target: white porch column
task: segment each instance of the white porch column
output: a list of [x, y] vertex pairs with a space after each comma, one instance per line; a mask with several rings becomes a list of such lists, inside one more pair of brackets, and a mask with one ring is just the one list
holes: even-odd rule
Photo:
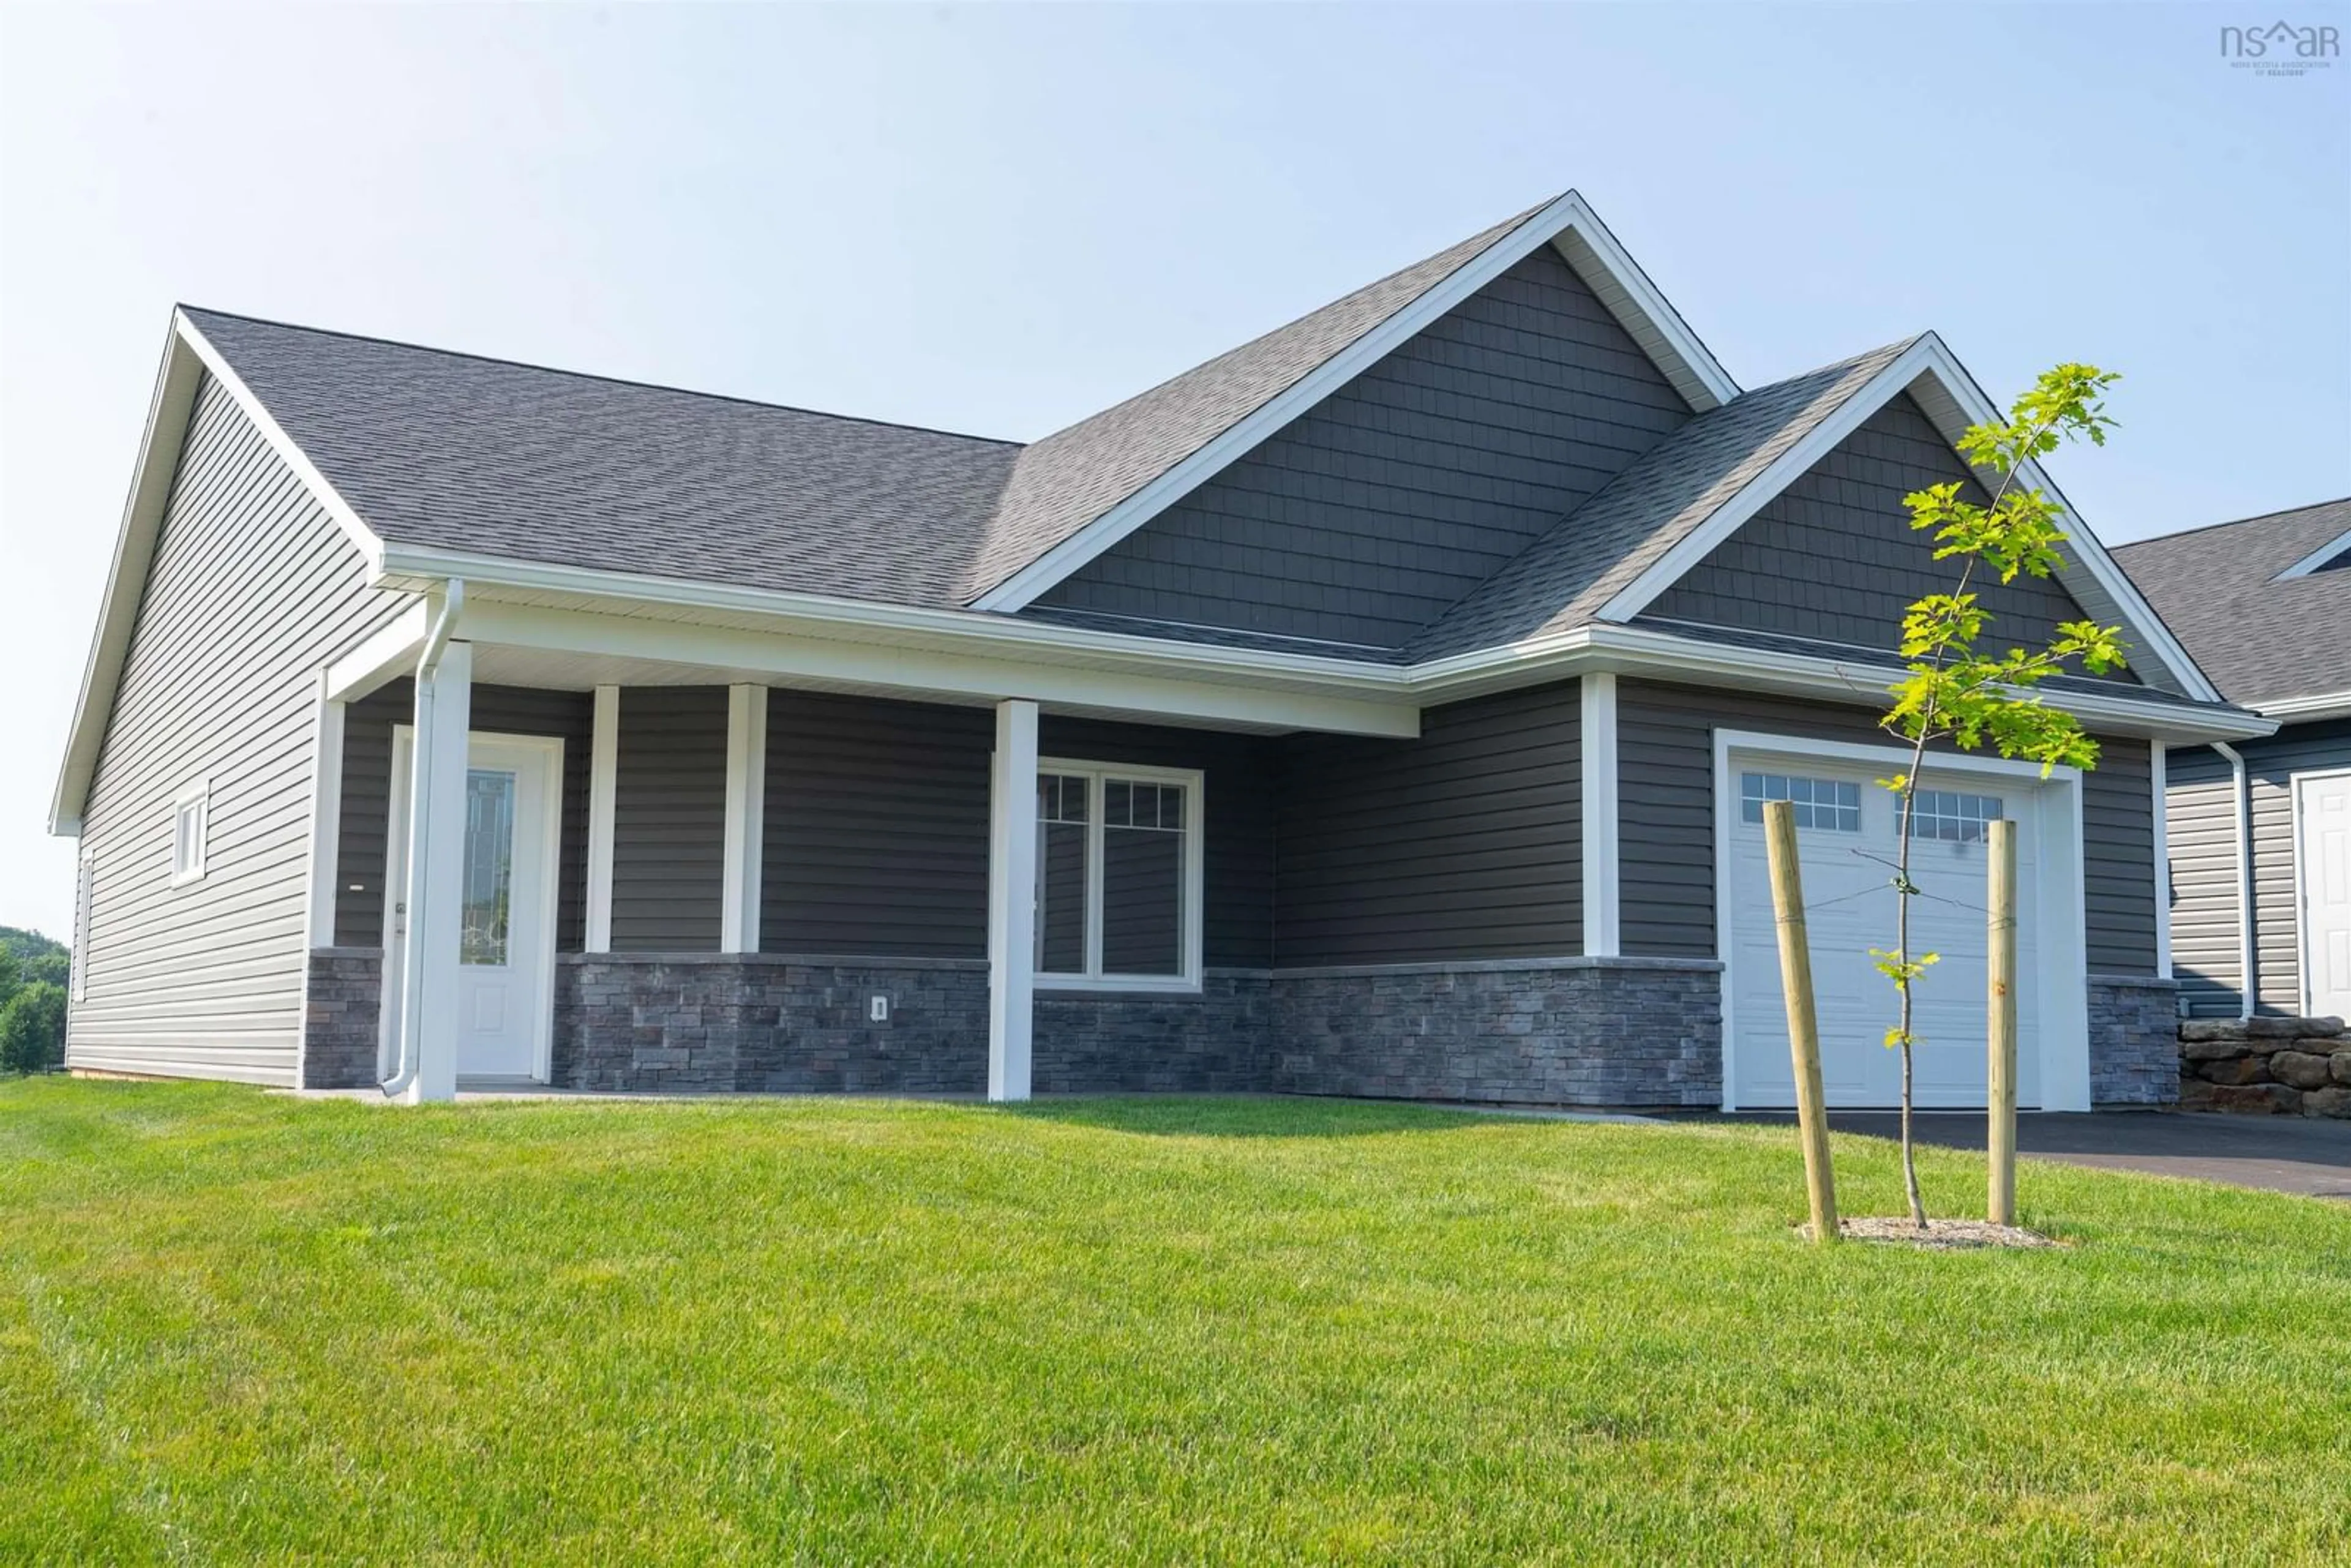
[[2150, 741], [2150, 787], [2152, 809], [2152, 853], [2155, 890], [2156, 948], [2157, 975], [2165, 980], [2175, 978], [2172, 945], [2170, 878], [2168, 839], [2168, 758], [2165, 741]]
[[768, 687], [758, 685], [737, 685], [730, 687], [722, 883], [723, 889], [721, 950], [731, 953], [758, 952], [759, 946], [768, 702]]
[[1593, 957], [1619, 956], [1621, 945], [1621, 897], [1619, 882], [1618, 755], [1616, 730], [1616, 675], [1605, 673], [1586, 674], [1581, 680], [1581, 831], [1583, 955]]
[[988, 922], [989, 993], [988, 1100], [1026, 1102], [1030, 1096], [1037, 858], [1037, 794], [1039, 706], [1034, 700], [1010, 699], [998, 703], [996, 738], [991, 768], [991, 818]]
[[417, 1071], [403, 1097], [410, 1103], [453, 1099], [455, 1093], [459, 967], [472, 665], [472, 643], [455, 640], [446, 644], [433, 673], [417, 680], [411, 804], [402, 1029], [405, 1058]]
[[584, 950], [590, 953], [610, 952], [611, 938], [613, 852], [616, 816], [618, 736], [620, 687], [603, 684], [594, 687], [586, 873]]

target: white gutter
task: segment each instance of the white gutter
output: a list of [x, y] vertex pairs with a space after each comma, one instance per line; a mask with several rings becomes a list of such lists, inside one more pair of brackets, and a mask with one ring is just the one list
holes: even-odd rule
[[2238, 878], [2238, 937], [2241, 971], [2241, 1019], [2251, 1019], [2256, 1009], [2258, 982], [2253, 896], [2254, 883], [2248, 767], [2243, 757], [2233, 746], [2216, 740], [2212, 747], [2231, 762], [2235, 852]]
[[[459, 578], [526, 595], [589, 596], [717, 616], [754, 618], [776, 632], [1093, 667], [1120, 667], [1169, 677], [1329, 693], [1372, 700], [1431, 705], [1596, 670], [1717, 677], [1730, 683], [1849, 701], [1865, 689], [1875, 698], [1894, 676], [1886, 668], [1813, 655], [1700, 643], [1644, 627], [1603, 622], [1409, 666], [1324, 655], [1196, 643], [1033, 622], [967, 610], [898, 605], [391, 544], [374, 584], [420, 592], [439, 580]], [[2275, 719], [2070, 690], [2043, 699], [2105, 730], [2193, 745], [2274, 734]]]
[[[464, 605], [465, 580], [453, 577], [446, 581], [443, 607], [425, 641], [415, 673], [415, 731], [420, 747], [432, 735], [431, 716], [435, 697], [433, 677]], [[408, 1091], [417, 1076], [419, 1063], [413, 1047], [421, 1003], [421, 966], [415, 961], [411, 944], [404, 941], [402, 980], [402, 1000], [394, 1075], [379, 1085], [387, 1096], [397, 1097]], [[423, 853], [430, 830], [431, 789], [410, 789], [412, 821], [408, 841], [411, 865]]]
[[2307, 722], [2351, 716], [2351, 689], [2249, 705], [2254, 711], [2283, 721]]

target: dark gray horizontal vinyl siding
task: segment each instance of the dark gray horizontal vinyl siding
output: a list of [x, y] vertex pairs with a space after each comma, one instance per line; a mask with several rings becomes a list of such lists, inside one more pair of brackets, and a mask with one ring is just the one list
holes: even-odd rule
[[[403, 677], [347, 708], [337, 885], [336, 941], [340, 946], [372, 946], [382, 941], [393, 729], [413, 722], [413, 683]], [[593, 701], [589, 693], [480, 685], [472, 693], [471, 731], [560, 738], [564, 742], [556, 938], [559, 951], [578, 952], [583, 946], [588, 802], [592, 747]]]
[[[1870, 711], [1770, 695], [1628, 681], [1620, 684], [1618, 712], [1621, 920], [1625, 952], [1638, 956], [1713, 956], [1715, 945], [1713, 784], [1713, 734], [1718, 727], [1870, 745], [1886, 743]], [[2086, 943], [2092, 969], [2101, 972], [2151, 974], [2155, 966], [2152, 825], [2147, 753], [2144, 742], [2116, 739], [2103, 742], [2103, 755], [2115, 770], [2109, 779], [2095, 773], [2085, 791], [2085, 883], [2088, 907]]]
[[769, 696], [760, 946], [769, 952], [978, 958], [986, 953], [991, 711], [778, 690]]
[[1434, 709], [1424, 715], [1424, 734], [1414, 742], [1298, 735], [1283, 742], [1276, 958], [1284, 967], [1577, 954], [1581, 947], [1580, 691], [1569, 683]]
[[[404, 609], [408, 598], [367, 589], [361, 555], [218, 384], [206, 379], [194, 403], [84, 813], [82, 848], [94, 859], [86, 950], [78, 956], [87, 992], [70, 1009], [68, 1061], [82, 1067], [287, 1083], [295, 1079], [306, 970], [318, 671]], [[209, 784], [206, 875], [179, 888], [170, 883], [175, 797], [200, 779]]]
[[726, 687], [626, 688], [620, 693], [615, 794], [611, 934], [614, 951], [717, 951], [721, 941], [728, 716]]
[[[1907, 393], [1896, 396], [1676, 582], [1645, 612], [1651, 618], [1759, 631], [1875, 649], [1894, 648], [1904, 612], [1910, 602], [1956, 587], [1954, 562], [1935, 560], [1933, 537], [1909, 528], [1904, 496], [1936, 484], [1960, 479], [1978, 505], [1989, 502], [1966, 466]], [[1987, 640], [1998, 646], [2047, 643], [2059, 622], [2087, 616], [2059, 581], [2024, 576], [2007, 585], [1980, 576], [1970, 586], [1992, 618]], [[2136, 681], [2126, 671], [2112, 678]]]
[[1396, 646], [1478, 585], [1689, 416], [1687, 407], [1574, 271], [1545, 246], [1045, 596], [1043, 604], [1378, 646]]
[[2085, 779], [2083, 791], [2085, 891], [2086, 909], [2086, 957], [2091, 973], [2150, 976], [2157, 971], [2156, 892], [2150, 749], [2146, 741], [2129, 738], [2102, 739], [2097, 767]]
[[[2175, 753], [2166, 762], [2170, 783], [2168, 840], [2173, 880], [2175, 972], [2189, 986], [2191, 1004], [2204, 1015], [2231, 1015], [2241, 1004], [2232, 787], [2229, 764], [2208, 747]], [[2296, 774], [2351, 768], [2351, 719], [2283, 727], [2273, 737], [2238, 744], [2248, 768], [2253, 846], [2255, 955], [2258, 1011], [2273, 1014], [2294, 1013], [2302, 1008], [2302, 940], [2296, 900], [2294, 782]]]
[[2206, 747], [2173, 750], [2167, 754], [2167, 844], [2169, 860], [2173, 967], [2193, 1012], [2205, 1016], [2232, 1016], [2238, 1011], [2242, 981], [2238, 924], [2238, 875], [2234, 774], [2226, 760]]
[[1264, 967], [1271, 962], [1278, 743], [1270, 737], [1226, 734], [1212, 731], [1122, 724], [1048, 715], [1040, 720], [1040, 755], [1071, 761], [1120, 763], [1201, 770], [1206, 796], [1204, 889], [1204, 958], [1212, 967]]

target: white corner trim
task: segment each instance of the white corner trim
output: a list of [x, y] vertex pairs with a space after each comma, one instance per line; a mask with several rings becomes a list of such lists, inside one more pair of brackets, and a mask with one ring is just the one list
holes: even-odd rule
[[602, 684], [594, 688], [586, 870], [584, 950], [590, 953], [610, 952], [611, 942], [620, 687]]
[[307, 899], [307, 924], [310, 947], [335, 946], [336, 912], [340, 877], [340, 803], [346, 709], [344, 703], [331, 695], [327, 673], [321, 671], [314, 727], [314, 769], [309, 843], [309, 880]]
[[1740, 391], [1576, 193], [1570, 191], [1524, 221], [1348, 346], [1096, 518], [970, 601], [976, 611], [1017, 612], [1173, 505], [1489, 284], [1539, 246], [1573, 233], [1583, 240], [1625, 297], [1653, 321], [1659, 338], [1685, 360], [1717, 406]]
[[[2038, 1031], [2041, 1110], [2085, 1111], [2091, 1108], [2088, 1051], [2085, 870], [2083, 852], [2084, 775], [2077, 768], [2055, 767], [2044, 779], [2038, 763], [1971, 754], [1932, 753], [1920, 772], [1996, 777], [2024, 784], [2034, 807], [2030, 830], [2036, 834], [2037, 884], [2033, 909], [2034, 1004]], [[1721, 962], [1723, 1110], [1737, 1111], [1736, 974], [1735, 914], [1726, 892], [1732, 886], [1737, 794], [1734, 753], [1800, 759], [1818, 758], [1882, 766], [1907, 764], [1910, 753], [1900, 746], [1830, 741], [1772, 733], [1717, 729], [1713, 741], [1715, 955]]]
[[2351, 550], [2351, 531], [2346, 531], [2300, 559], [2278, 574], [2277, 581], [2309, 576], [2326, 564]]
[[2168, 841], [2168, 755], [2166, 743], [2159, 739], [2149, 742], [2157, 975], [2163, 979], [2174, 979], [2171, 920], [2171, 888]]
[[[1882, 369], [1835, 410], [1601, 608], [1600, 620], [1627, 623], [1898, 393], [1922, 386], [1938, 389], [1968, 423], [1997, 419], [1998, 412], [1938, 337], [1928, 332]], [[2067, 538], [2064, 552], [2097, 587], [2129, 632], [2180, 693], [2207, 702], [2222, 700], [2186, 652], [2040, 467], [2028, 461], [2018, 472], [2023, 482], [2045, 492], [2056, 505]]]
[[991, 758], [988, 910], [989, 1007], [987, 1098], [995, 1102], [1017, 1102], [1030, 1099], [1031, 1081], [1038, 840], [1037, 784], [1040, 712], [1034, 700], [1012, 699], [997, 704], [995, 745]]
[[1616, 956], [1621, 946], [1620, 832], [1618, 816], [1619, 778], [1617, 736], [1616, 675], [1602, 672], [1585, 674], [1580, 681], [1581, 716], [1579, 744], [1581, 772], [1582, 952], [1584, 956]]
[[759, 945], [768, 706], [768, 689], [764, 685], [735, 684], [729, 689], [722, 886], [723, 890], [721, 950], [729, 953], [757, 953]]

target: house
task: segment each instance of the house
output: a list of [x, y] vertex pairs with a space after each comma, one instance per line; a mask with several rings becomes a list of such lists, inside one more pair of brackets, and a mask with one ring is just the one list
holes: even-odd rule
[[2187, 1009], [2200, 1017], [2284, 1015], [2351, 1018], [2351, 497], [2159, 538], [2117, 550], [2116, 558], [2231, 700], [2280, 722], [2273, 736], [2183, 749], [2171, 755], [2168, 783], [2174, 954]]
[[[446, 1096], [469, 1079], [610, 1089], [948, 1091], [1242, 1090], [1618, 1105], [1773, 1106], [1792, 1098], [1759, 825], [1765, 799], [1799, 801], [1831, 1094], [1851, 1105], [1895, 1099], [1886, 989], [1865, 954], [1890, 930], [1893, 750], [1876, 726], [1900, 607], [1949, 578], [1905, 523], [1905, 492], [1967, 471], [1951, 443], [1992, 405], [1931, 333], [1744, 392], [1573, 192], [1028, 446], [653, 387], [188, 308], [175, 311], [53, 814], [81, 848], [72, 1067]], [[2085, 613], [2125, 628], [2131, 667], [2049, 687], [2105, 744], [2090, 774], [1938, 752], [1920, 806], [1919, 940], [1947, 955], [1922, 990], [1921, 1103], [1963, 1105], [1983, 1095], [1983, 821], [2022, 822], [2023, 1103], [2068, 1109], [2176, 1093], [2158, 789], [2166, 747], [2252, 738], [2274, 726], [2225, 703], [2086, 528], [2075, 526], [2062, 573], [1985, 591], [2001, 623], [2030, 635]]]

